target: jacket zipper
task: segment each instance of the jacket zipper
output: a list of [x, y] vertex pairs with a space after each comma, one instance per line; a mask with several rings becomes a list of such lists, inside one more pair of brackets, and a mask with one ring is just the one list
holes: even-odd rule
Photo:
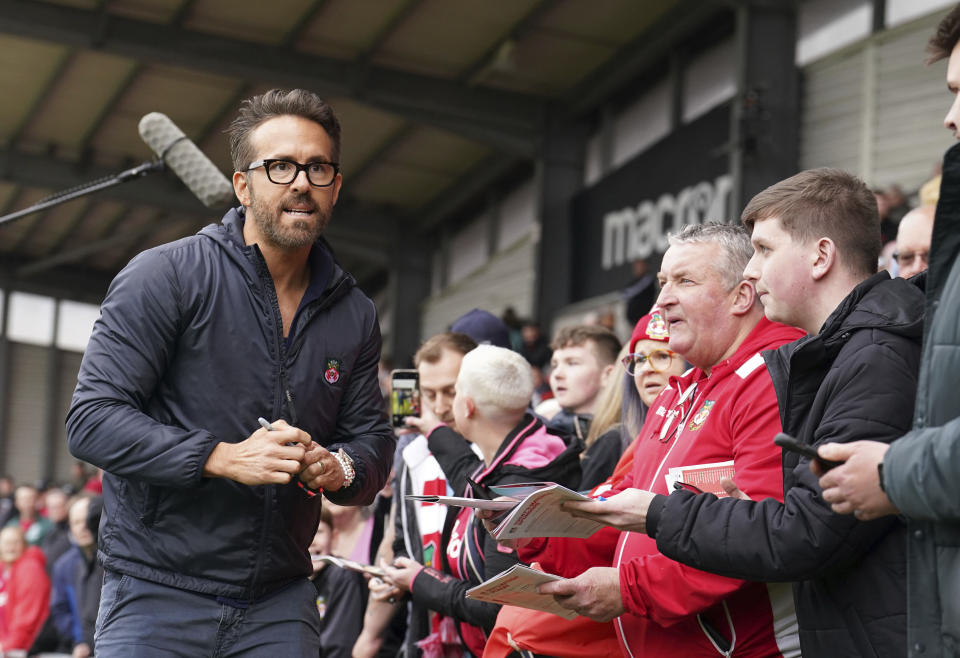
[[[271, 305], [276, 331], [280, 386], [282, 390], [280, 406], [287, 406], [291, 414], [290, 423], [296, 425], [295, 411], [292, 404], [292, 397], [290, 393], [285, 372], [285, 363], [286, 351], [282, 328], [282, 318], [274, 285], [265, 261], [259, 248], [255, 246], [254, 250], [258, 259], [258, 271], [260, 279]], [[274, 495], [275, 485], [267, 485], [263, 487], [264, 493], [264, 499], [263, 522], [255, 566], [251, 584], [251, 598], [255, 598], [257, 585], [259, 581], [267, 546]]]

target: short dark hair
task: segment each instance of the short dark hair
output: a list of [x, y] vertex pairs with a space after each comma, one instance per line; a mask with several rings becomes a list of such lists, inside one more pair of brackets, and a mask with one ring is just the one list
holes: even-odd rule
[[874, 193], [862, 180], [842, 170], [829, 168], [819, 168], [804, 171], [771, 186], [759, 193], [748, 203], [741, 216], [744, 225], [752, 235], [754, 223], [775, 217], [779, 218], [784, 229], [793, 239], [804, 242], [828, 236], [837, 245], [840, 260], [855, 274], [870, 275], [876, 272], [878, 259], [882, 247], [878, 207]]
[[949, 58], [960, 37], [960, 4], [953, 9], [939, 23], [935, 32], [928, 41], [927, 48], [927, 64], [931, 64], [940, 60]]
[[476, 348], [478, 344], [475, 340], [466, 334], [458, 332], [445, 332], [433, 336], [425, 341], [416, 352], [413, 360], [416, 368], [423, 362], [434, 364], [441, 359], [444, 350], [450, 350], [464, 355]]
[[335, 163], [339, 163], [341, 134], [340, 124], [331, 106], [314, 93], [303, 89], [273, 89], [262, 94], [243, 101], [238, 114], [226, 131], [230, 138], [231, 155], [235, 171], [245, 171], [253, 160], [253, 153], [249, 138], [251, 133], [264, 122], [270, 119], [288, 115], [301, 117], [313, 121], [321, 126], [331, 139], [333, 147], [331, 158]]
[[566, 327], [558, 330], [550, 347], [554, 351], [562, 348], [580, 346], [591, 340], [595, 346], [595, 353], [602, 367], [616, 362], [619, 351], [621, 347], [621, 342], [611, 330], [601, 325], [579, 325]]

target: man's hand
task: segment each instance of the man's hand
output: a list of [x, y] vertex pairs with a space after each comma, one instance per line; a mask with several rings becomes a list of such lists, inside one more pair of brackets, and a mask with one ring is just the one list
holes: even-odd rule
[[345, 478], [345, 474], [341, 465], [334, 455], [325, 448], [314, 442], [311, 447], [306, 451], [302, 460], [303, 467], [299, 475], [300, 480], [309, 488], [313, 490], [336, 491], [342, 488]]
[[721, 486], [728, 495], [729, 497], [744, 500], [752, 500], [752, 498], [742, 491], [731, 478], [725, 477], [721, 479]]
[[385, 561], [381, 561], [381, 566], [386, 573], [386, 581], [403, 592], [409, 592], [411, 588], [411, 583], [415, 577], [423, 567], [421, 564], [409, 558], [403, 557], [397, 557], [394, 561], [393, 565], [388, 565]]
[[[375, 577], [368, 580], [368, 588], [370, 592], [370, 600], [380, 602], [391, 604], [395, 604], [404, 596], [405, 592], [391, 583], [385, 581], [380, 578]], [[381, 561], [381, 565], [385, 565], [385, 561]]]
[[421, 404], [421, 416], [408, 416], [403, 419], [405, 425], [414, 428], [421, 434], [428, 437], [434, 429], [443, 424], [441, 420], [435, 415], [429, 405]]
[[91, 654], [90, 648], [88, 644], [84, 643], [78, 643], [73, 649], [71, 656], [71, 658], [88, 658]]
[[889, 448], [889, 444], [872, 441], [858, 441], [844, 444], [830, 443], [819, 446], [818, 454], [825, 459], [844, 463], [824, 473], [815, 460], [811, 460], [811, 470], [820, 477], [823, 498], [837, 514], [853, 514], [860, 520], [864, 521], [899, 512], [880, 487], [878, 466]]
[[562, 607], [573, 610], [580, 614], [599, 622], [609, 621], [623, 614], [625, 610], [622, 602], [618, 570], [614, 568], [594, 567], [575, 578], [546, 583], [537, 587], [540, 594], [552, 594], [554, 598]]
[[285, 484], [300, 472], [305, 452], [312, 444], [310, 435], [282, 420], [272, 422], [273, 432], [260, 428], [240, 443], [219, 442], [210, 454], [204, 466], [203, 475], [207, 477], [222, 477], [248, 485]]
[[[494, 510], [474, 509], [474, 515], [481, 520], [486, 530], [492, 537], [495, 530], [503, 519], [506, 512], [502, 511]], [[518, 538], [514, 539], [505, 539], [497, 540], [500, 545], [515, 550], [522, 547], [531, 542], [534, 538]], [[516, 500], [508, 497], [498, 497], [493, 500]]]
[[562, 504], [562, 508], [574, 516], [587, 518], [621, 530], [645, 533], [645, 525], [648, 508], [655, 495], [651, 492], [637, 489], [627, 489], [622, 492], [604, 500], [584, 501], [569, 501]]

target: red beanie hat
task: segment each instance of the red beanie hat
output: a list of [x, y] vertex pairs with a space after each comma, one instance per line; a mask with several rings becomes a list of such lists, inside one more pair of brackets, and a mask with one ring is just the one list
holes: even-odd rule
[[634, 353], [636, 344], [641, 340], [653, 340], [667, 343], [669, 340], [668, 326], [659, 307], [653, 307], [649, 313], [641, 318], [637, 323], [633, 331], [630, 342], [630, 352]]

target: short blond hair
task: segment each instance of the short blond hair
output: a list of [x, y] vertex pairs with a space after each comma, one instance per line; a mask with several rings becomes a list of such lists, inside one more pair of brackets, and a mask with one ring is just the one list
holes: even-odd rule
[[491, 345], [481, 345], [464, 356], [457, 381], [458, 392], [469, 396], [484, 415], [503, 415], [507, 413], [522, 412], [529, 404], [534, 388], [531, 366], [522, 356], [511, 350]]

